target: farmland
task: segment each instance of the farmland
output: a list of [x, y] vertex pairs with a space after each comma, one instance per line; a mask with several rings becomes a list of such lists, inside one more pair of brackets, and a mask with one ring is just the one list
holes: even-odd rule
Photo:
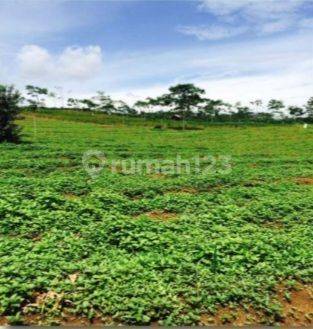
[[[0, 324], [158, 324], [164, 325], [219, 324], [312, 324], [313, 241], [313, 126], [305, 129], [301, 125], [233, 126], [207, 126], [200, 130], [155, 129], [139, 119], [133, 124], [101, 120], [101, 124], [75, 119], [75, 114], [63, 121], [62, 115], [34, 115], [27, 113], [21, 123], [25, 135], [21, 144], [0, 143]], [[184, 173], [145, 173], [127, 174], [120, 170], [112, 171], [106, 165], [92, 178], [82, 164], [83, 155], [90, 150], [101, 151], [107, 160], [174, 159], [178, 156], [185, 159], [228, 156], [230, 167], [226, 170], [217, 170], [213, 165], [209, 171]]]

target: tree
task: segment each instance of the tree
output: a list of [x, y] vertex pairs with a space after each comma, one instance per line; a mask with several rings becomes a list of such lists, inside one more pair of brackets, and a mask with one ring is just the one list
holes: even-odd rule
[[169, 106], [173, 112], [182, 116], [183, 120], [183, 128], [185, 128], [185, 118], [191, 115], [193, 108], [197, 107], [205, 100], [201, 96], [206, 92], [202, 89], [197, 87], [192, 84], [178, 84], [169, 88], [169, 93], [161, 96], [157, 98], [154, 102], [154, 104], [164, 106]]
[[89, 99], [83, 99], [78, 101], [80, 102], [78, 103], [82, 104], [84, 112], [85, 111], [94, 110], [97, 106], [97, 104], [91, 100]]
[[252, 106], [252, 110], [255, 112], [260, 112], [258, 111], [262, 110], [263, 105], [263, 101], [261, 99], [257, 99], [255, 100], [250, 102], [251, 106]]
[[31, 98], [27, 99], [27, 100], [31, 109], [34, 110], [39, 109], [37, 108], [41, 106], [44, 107], [45, 105], [44, 100], [45, 100], [43, 96], [49, 96], [49, 92], [47, 88], [43, 88], [31, 85], [28, 85], [25, 87], [27, 95]]
[[241, 103], [239, 102], [235, 104], [236, 110], [235, 117], [240, 120], [248, 120], [252, 115], [251, 109], [249, 107], [241, 105]]
[[283, 116], [283, 112], [282, 111], [285, 107], [285, 106], [281, 100], [279, 100], [271, 99], [268, 103], [268, 108], [273, 114], [274, 115], [279, 115], [277, 116], [281, 117]]
[[11, 142], [18, 142], [20, 139], [20, 129], [14, 122], [18, 117], [21, 110], [19, 106], [19, 102], [20, 102], [22, 98], [19, 92], [12, 86], [8, 86], [0, 85], [0, 142], [6, 141]]
[[123, 101], [115, 101], [114, 104], [114, 113], [124, 115], [136, 115], [137, 113], [137, 111], [133, 108], [128, 105], [128, 104]]
[[67, 103], [67, 104], [69, 107], [78, 109], [80, 107], [80, 103], [79, 105], [80, 102], [79, 99], [72, 98], [68, 98]]
[[311, 97], [307, 102], [305, 106], [306, 112], [306, 113], [308, 117], [309, 118], [313, 120], [313, 97]]
[[96, 105], [95, 110], [96, 110], [109, 114], [113, 113], [116, 109], [114, 105], [114, 102], [109, 95], [105, 95], [105, 93], [101, 91], [98, 91], [96, 96], [92, 98]]
[[222, 109], [222, 107], [226, 105], [227, 104], [224, 104], [222, 100], [203, 99], [204, 106], [203, 104], [199, 110], [200, 117], [201, 116], [207, 117], [211, 118], [211, 122], [214, 118], [218, 117], [219, 114]]
[[289, 106], [288, 109], [289, 114], [293, 117], [295, 118], [299, 118], [299, 117], [303, 116], [304, 112], [305, 113], [303, 108], [296, 106]]
[[159, 106], [163, 106], [163, 99], [159, 99], [161, 98], [159, 97], [155, 99], [149, 97], [145, 100], [141, 100], [137, 101], [134, 105], [134, 108], [141, 112], [146, 112], [144, 111], [149, 110], [153, 108], [154, 107]]
[[197, 87], [192, 84], [179, 84], [169, 88], [170, 93], [163, 96], [163, 102], [168, 105], [173, 106], [173, 111], [185, 116], [191, 113], [193, 107], [197, 107], [199, 104], [203, 102], [203, 98], [201, 97], [205, 92], [204, 90]]

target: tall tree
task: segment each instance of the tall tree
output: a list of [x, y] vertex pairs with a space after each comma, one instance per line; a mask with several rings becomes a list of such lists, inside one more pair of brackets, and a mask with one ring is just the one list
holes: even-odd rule
[[15, 124], [15, 120], [17, 119], [19, 114], [21, 110], [19, 104], [22, 98], [19, 92], [12, 86], [8, 86], [0, 85], [0, 142], [6, 141], [11, 142], [18, 142], [20, 139], [20, 128]]
[[209, 117], [211, 120], [212, 121], [219, 116], [220, 111], [221, 111], [223, 106], [227, 106], [226, 105], [222, 100], [204, 99], [203, 100], [203, 104], [200, 108], [199, 106], [199, 112], [200, 116]]
[[68, 107], [70, 107], [76, 109], [80, 108], [80, 100], [75, 98], [68, 98], [67, 103]]
[[83, 107], [83, 111], [90, 111], [94, 110], [97, 106], [97, 105], [93, 100], [89, 99], [81, 99], [83, 100], [79, 100], [79, 102]]
[[44, 100], [45, 102], [45, 96], [49, 96], [49, 92], [47, 88], [43, 88], [31, 85], [28, 85], [25, 87], [26, 91], [26, 92], [29, 97], [27, 100], [31, 109], [34, 110], [38, 109], [40, 106], [44, 107], [45, 105]]
[[203, 89], [199, 88], [192, 84], [179, 84], [169, 88], [169, 93], [163, 96], [164, 103], [173, 106], [173, 111], [181, 114], [185, 116], [191, 113], [193, 108], [197, 106], [205, 100], [201, 97], [205, 92]]
[[91, 99], [96, 103], [95, 110], [100, 111], [104, 113], [110, 114], [115, 112], [116, 109], [114, 105], [114, 101], [112, 100], [110, 96], [106, 95], [103, 91], [98, 91], [96, 96]]
[[290, 115], [295, 118], [299, 118], [305, 114], [303, 113], [305, 113], [303, 108], [296, 106], [289, 106], [288, 109], [287, 109]]
[[185, 128], [185, 121], [186, 117], [191, 115], [194, 108], [197, 108], [204, 100], [201, 96], [206, 92], [202, 89], [197, 87], [193, 84], [178, 84], [169, 88], [169, 93], [165, 94], [161, 96], [156, 99], [155, 103], [164, 106], [169, 106], [173, 112], [182, 116], [183, 120], [183, 128]]
[[243, 106], [239, 101], [235, 106], [236, 110], [235, 117], [240, 120], [248, 120], [252, 115], [251, 109], [247, 106]]
[[310, 98], [307, 102], [305, 106], [307, 116], [312, 120], [313, 120], [313, 97], [310, 97]]
[[285, 106], [281, 100], [271, 99], [268, 103], [267, 107], [270, 112], [274, 115], [279, 116], [281, 118], [283, 117], [283, 113], [282, 111], [285, 107]]

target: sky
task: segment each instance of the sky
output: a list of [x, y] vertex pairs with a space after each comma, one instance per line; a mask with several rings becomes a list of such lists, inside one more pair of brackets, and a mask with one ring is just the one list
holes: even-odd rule
[[245, 103], [258, 99], [266, 102], [272, 98], [280, 99], [291, 105], [303, 105], [313, 94], [313, 0], [243, 0], [155, 1], [83, 1], [41, 0], [35, 1], [1, 0], [0, 8], [0, 82], [22, 88], [27, 84], [39, 85], [60, 92], [63, 98], [74, 97], [90, 97], [100, 90], [130, 103], [149, 96], [153, 97], [166, 92], [169, 86], [178, 83], [193, 83], [205, 89], [208, 97], [232, 102], [241, 101]]

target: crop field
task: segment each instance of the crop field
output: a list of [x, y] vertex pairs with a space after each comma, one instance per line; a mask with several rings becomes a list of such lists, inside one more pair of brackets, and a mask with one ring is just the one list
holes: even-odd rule
[[[115, 324], [158, 325], [262, 324], [313, 325], [312, 285], [313, 281], [313, 127], [304, 128], [300, 125], [252, 126], [208, 126], [201, 130], [178, 131], [167, 129], [159, 130], [149, 126], [79, 122], [28, 114], [21, 123], [25, 135], [21, 144], [0, 143], [0, 324]], [[134, 161], [155, 159], [163, 164], [178, 158], [191, 162], [190, 171], [173, 170], [126, 172], [121, 164]], [[102, 158], [85, 158], [96, 151]], [[201, 159], [200, 165], [193, 161], [195, 157]], [[111, 162], [117, 163], [112, 171]]]

